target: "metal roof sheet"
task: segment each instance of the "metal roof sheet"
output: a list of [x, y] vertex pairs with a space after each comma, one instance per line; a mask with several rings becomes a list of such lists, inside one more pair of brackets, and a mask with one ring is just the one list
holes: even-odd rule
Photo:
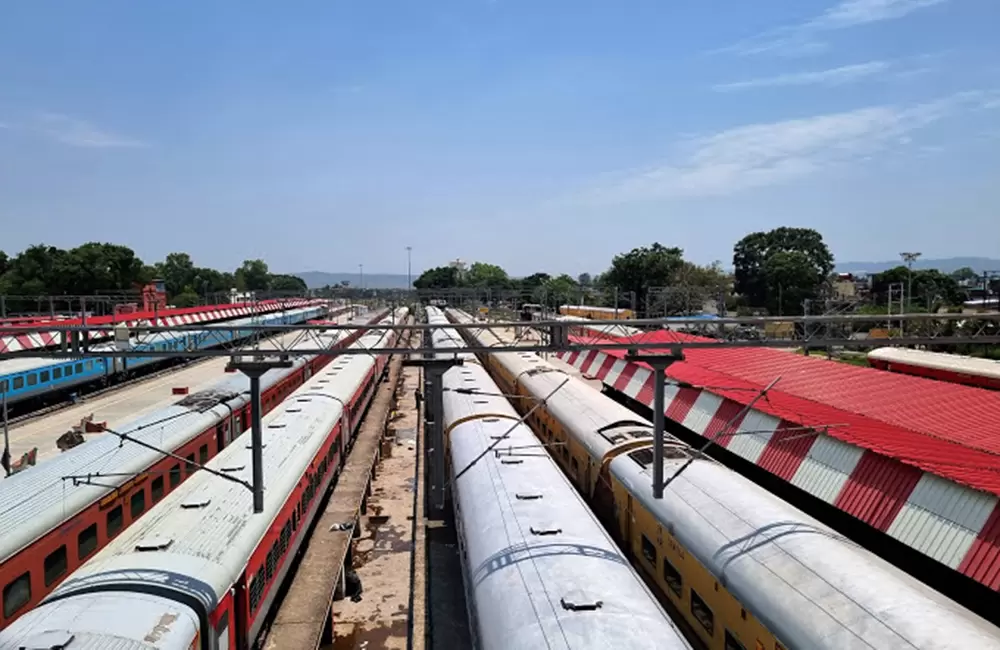
[[[975, 488], [1000, 495], [1000, 393], [848, 365], [766, 348], [685, 349], [685, 361], [671, 365], [666, 373], [673, 380], [700, 387], [746, 405], [761, 388], [780, 375], [781, 380], [755, 408], [788, 421], [819, 428], [829, 426], [831, 436]], [[705, 339], [676, 332], [658, 331], [631, 339], [643, 344]], [[626, 356], [623, 350], [606, 351], [617, 358]]]

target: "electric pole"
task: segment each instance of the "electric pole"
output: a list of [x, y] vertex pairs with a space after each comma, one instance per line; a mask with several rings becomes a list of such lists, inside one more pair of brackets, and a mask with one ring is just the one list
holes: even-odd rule
[[411, 256], [412, 246], [406, 246], [407, 256], [407, 280], [408, 278], [407, 291], [409, 292], [412, 288], [411, 263]]
[[907, 299], [906, 303], [908, 312], [912, 310], [912, 264], [923, 254], [919, 252], [902, 252], [900, 255], [903, 261], [907, 264], [908, 270], [908, 280]]

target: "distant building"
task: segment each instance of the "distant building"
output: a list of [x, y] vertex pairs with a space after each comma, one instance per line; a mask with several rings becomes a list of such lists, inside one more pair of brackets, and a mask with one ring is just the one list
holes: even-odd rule
[[847, 300], [855, 298], [859, 294], [856, 277], [850, 273], [839, 273], [834, 276], [832, 286], [835, 299]]

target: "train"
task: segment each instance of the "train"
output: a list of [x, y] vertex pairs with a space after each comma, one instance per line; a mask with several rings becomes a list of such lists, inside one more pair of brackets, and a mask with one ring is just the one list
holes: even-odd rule
[[[437, 358], [463, 357], [464, 365], [446, 370], [443, 379], [443, 421], [450, 472], [450, 485], [474, 647], [484, 650], [617, 648], [671, 650], [691, 647], [552, 459], [542, 449], [541, 444], [472, 355], [459, 352], [465, 345], [453, 328], [432, 330], [433, 346], [441, 350]], [[427, 308], [428, 323], [440, 325], [449, 323], [440, 309]]]
[[[652, 496], [652, 423], [534, 354], [511, 352], [480, 357], [504, 393], [520, 397], [515, 403], [565, 472], [666, 603], [668, 610], [684, 621], [693, 636], [711, 650], [816, 650], [852, 648], [951, 650], [1000, 650], [1000, 629], [933, 590], [735, 472], [668, 435], [664, 447], [664, 477], [672, 478], [660, 500]], [[499, 341], [489, 330], [464, 331], [482, 347], [495, 346]], [[459, 322], [471, 322], [467, 314], [449, 310], [449, 316]]]
[[[15, 359], [0, 361], [0, 395], [4, 396], [9, 406], [30, 400], [49, 398], [98, 382], [106, 384], [126, 378], [139, 369], [167, 362], [168, 358], [160, 356], [124, 358], [102, 357], [48, 359], [38, 358]], [[210, 348], [246, 338], [252, 332], [243, 330], [229, 332], [186, 331], [182, 332], [158, 334], [151, 341], [133, 337], [128, 346], [133, 351], [155, 351], [176, 350], [181, 357], [184, 351]], [[255, 325], [297, 324], [317, 317], [326, 312], [326, 307], [318, 305], [230, 321], [231, 326]], [[114, 341], [92, 345], [91, 351], [117, 350]], [[332, 314], [344, 312], [348, 308], [340, 308]]]
[[[319, 511], [322, 498], [340, 472], [348, 449], [388, 362], [386, 355], [344, 354], [294, 391], [263, 420], [263, 472], [265, 487], [262, 513], [253, 513], [253, 494], [247, 486], [253, 476], [249, 432], [244, 433], [206, 464], [205, 468], [168, 493], [135, 523], [68, 577], [40, 604], [0, 632], [0, 649], [60, 647], [87, 649], [156, 647], [161, 650], [245, 650], [257, 644], [282, 584]], [[364, 333], [352, 346], [361, 348], [390, 347], [399, 339], [395, 330]], [[395, 323], [402, 323], [408, 312], [405, 308], [395, 310]]]
[[633, 310], [624, 308], [599, 307], [579, 305], [561, 305], [559, 308], [559, 314], [566, 316], [571, 316], [596, 320], [631, 320], [635, 319], [635, 314]]
[[[203, 465], [230, 444], [233, 438], [250, 427], [249, 379], [241, 374], [232, 374], [205, 390], [199, 391], [114, 430], [134, 438], [143, 444], [124, 442], [112, 434], [103, 434], [27, 470], [0, 481], [0, 584], [2, 588], [1, 630], [40, 601], [66, 577], [136, 521], [149, 507], [165, 498]], [[269, 370], [261, 379], [261, 408], [268, 413], [331, 361], [329, 354], [293, 358], [291, 368]], [[335, 330], [317, 342], [333, 350], [350, 344], [362, 335], [365, 323], [385, 318], [386, 311], [358, 319], [358, 330]]]
[[867, 358], [871, 366], [883, 370], [994, 390], [1000, 390], [1000, 361], [990, 359], [904, 348], [888, 347], [880, 347], [868, 353]]

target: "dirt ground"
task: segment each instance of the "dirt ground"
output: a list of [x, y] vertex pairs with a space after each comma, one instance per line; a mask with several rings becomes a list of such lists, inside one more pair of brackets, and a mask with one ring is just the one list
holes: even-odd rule
[[361, 581], [363, 589], [361, 601], [341, 600], [334, 603], [335, 641], [332, 648], [336, 650], [406, 649], [411, 607], [412, 564], [414, 557], [414, 510], [416, 489], [417, 417], [413, 391], [419, 386], [419, 369], [407, 366], [403, 371], [403, 381], [397, 399], [397, 409], [390, 421], [389, 430], [368, 503], [367, 514], [361, 518], [361, 535], [354, 541], [353, 566]]

